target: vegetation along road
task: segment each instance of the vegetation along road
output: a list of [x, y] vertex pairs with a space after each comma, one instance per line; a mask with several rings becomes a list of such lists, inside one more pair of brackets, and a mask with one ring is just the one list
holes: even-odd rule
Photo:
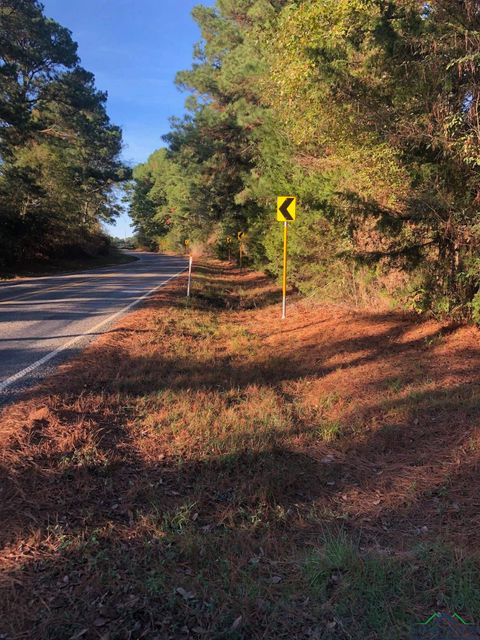
[[0, 424], [0, 631], [9, 640], [178, 640], [412, 640], [411, 631], [435, 611], [457, 612], [468, 621], [480, 620], [478, 470], [480, 466], [480, 406], [478, 329], [419, 319], [400, 312], [360, 311], [291, 298], [287, 319], [281, 324], [278, 286], [262, 274], [214, 261], [196, 261], [191, 301], [185, 299], [185, 275], [171, 281], [50, 376], [2, 410]]
[[480, 0], [202, 0], [121, 2], [90, 0], [0, 0], [0, 640], [432, 640], [480, 637]]
[[66, 355], [92, 336], [103, 332], [111, 321], [136, 304], [152, 291], [165, 283], [184, 269], [187, 262], [182, 258], [146, 253], [138, 253], [139, 260], [120, 267], [109, 267], [79, 274], [35, 279], [24, 279], [0, 286], [0, 320], [2, 329], [0, 343], [0, 400], [33, 377], [37, 376], [55, 358]]

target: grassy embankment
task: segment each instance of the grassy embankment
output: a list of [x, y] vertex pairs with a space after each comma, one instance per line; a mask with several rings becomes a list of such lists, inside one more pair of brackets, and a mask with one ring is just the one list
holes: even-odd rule
[[360, 313], [297, 302], [285, 323], [280, 324], [277, 288], [260, 274], [243, 274], [216, 264], [204, 264], [197, 273], [191, 305], [185, 304], [183, 279], [169, 285], [26, 399], [3, 411], [0, 435], [1, 539], [0, 632], [14, 640], [214, 638], [395, 640], [408, 637], [411, 624], [437, 611], [456, 611], [468, 620], [480, 620], [480, 560], [477, 552], [480, 530], [478, 479], [480, 402], [478, 330], [449, 327], [392, 313]]

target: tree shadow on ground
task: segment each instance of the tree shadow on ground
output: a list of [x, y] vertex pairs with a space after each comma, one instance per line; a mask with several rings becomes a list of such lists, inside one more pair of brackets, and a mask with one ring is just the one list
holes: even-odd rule
[[230, 628], [239, 614], [238, 601], [243, 588], [254, 586], [263, 603], [247, 598], [247, 608], [255, 623], [245, 637], [253, 637], [261, 631], [287, 632], [296, 601], [277, 606], [274, 575], [279, 569], [265, 561], [265, 554], [273, 557], [275, 541], [268, 532], [273, 517], [288, 531], [286, 514], [325, 489], [330, 469], [318, 469], [308, 456], [277, 446], [257, 453], [248, 451], [180, 464], [171, 459], [148, 461], [135, 452], [130, 431], [119, 420], [95, 422], [83, 413], [79, 423], [70, 413], [64, 427], [71, 425], [72, 432], [54, 446], [49, 418], [33, 418], [27, 435], [29, 458], [21, 456], [25, 433], [11, 444], [12, 455], [0, 464], [0, 484], [3, 489], [1, 547], [7, 551], [0, 591], [0, 630], [16, 640], [26, 633], [30, 639], [54, 640], [74, 637], [99, 638], [108, 632], [117, 638], [198, 637], [200, 629], [212, 638]]
[[[454, 355], [441, 355], [435, 348], [456, 329], [435, 326], [417, 335], [418, 324], [403, 316], [346, 316], [340, 318], [336, 333], [323, 336], [325, 321], [308, 322], [291, 331], [289, 346], [261, 344], [257, 352], [228, 353], [214, 346], [202, 356], [200, 337], [194, 335], [190, 352], [182, 355], [158, 340], [153, 326], [151, 342], [140, 343], [135, 356], [119, 341], [102, 343], [70, 366], [68, 378], [57, 377], [43, 388], [30, 392], [30, 399], [41, 398], [41, 407], [26, 418], [10, 418], [18, 433], [11, 437], [0, 464], [2, 544], [4, 551], [3, 596], [0, 600], [0, 629], [14, 639], [119, 638], [217, 637], [222, 638], [308, 638], [326, 630], [325, 610], [304, 596], [309, 587], [300, 565], [307, 550], [321, 545], [325, 529], [341, 525], [367, 545], [409, 550], [416, 544], [444, 538], [474, 547], [478, 541], [478, 429], [480, 425], [479, 350], [471, 344], [456, 347]], [[250, 391], [288, 405], [285, 428], [274, 422], [266, 429], [262, 413], [253, 414], [249, 427], [232, 441], [227, 429], [219, 434], [210, 451], [200, 442], [188, 443], [188, 455], [161, 452], [154, 439], [171, 442], [180, 436], [173, 429], [163, 435], [160, 417], [147, 426], [144, 416], [161, 412], [164, 403], [178, 397], [200, 398], [191, 411], [200, 413], [215, 393], [240, 413]], [[295, 394], [313, 384], [309, 394], [320, 401], [335, 392], [342, 402], [337, 436], [325, 440], [318, 431], [329, 417], [317, 412], [317, 404], [305, 408], [296, 404]], [[173, 304], [159, 296], [145, 308], [165, 309]], [[125, 332], [124, 339], [146, 340], [145, 331]], [[167, 404], [166, 413], [180, 408]]]

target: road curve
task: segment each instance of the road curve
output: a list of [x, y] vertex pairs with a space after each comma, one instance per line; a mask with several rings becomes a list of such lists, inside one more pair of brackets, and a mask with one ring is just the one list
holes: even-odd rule
[[102, 268], [86, 272], [51, 277], [23, 279], [0, 284], [0, 404], [45, 375], [52, 366], [65, 359], [94, 337], [106, 331], [110, 324], [155, 290], [185, 270], [187, 263], [184, 258], [143, 252], [135, 254], [139, 260], [124, 265]]

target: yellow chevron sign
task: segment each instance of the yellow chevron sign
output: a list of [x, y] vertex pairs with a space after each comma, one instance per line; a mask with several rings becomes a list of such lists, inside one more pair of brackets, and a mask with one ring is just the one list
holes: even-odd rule
[[297, 198], [290, 196], [284, 196], [278, 197], [277, 204], [277, 221], [284, 222], [290, 222], [295, 221], [296, 217], [296, 206]]

